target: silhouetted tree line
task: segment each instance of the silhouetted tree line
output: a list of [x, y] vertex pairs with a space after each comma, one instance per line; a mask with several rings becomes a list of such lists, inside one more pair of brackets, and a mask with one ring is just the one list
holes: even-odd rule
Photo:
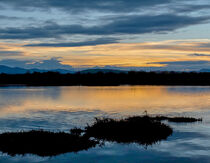
[[62, 74], [54, 72], [39, 73], [37, 72], [33, 73], [19, 74], [13, 75], [15, 74], [0, 74], [0, 84], [2, 85], [15, 84], [19, 84], [37, 86], [67, 86], [76, 85], [99, 86], [103, 86], [126, 85], [210, 85], [210, 73], [183, 72], [139, 72], [129, 71], [131, 72], [115, 73], [104, 73], [100, 72], [95, 74], [91, 73], [83, 74], [84, 73], [66, 74]]

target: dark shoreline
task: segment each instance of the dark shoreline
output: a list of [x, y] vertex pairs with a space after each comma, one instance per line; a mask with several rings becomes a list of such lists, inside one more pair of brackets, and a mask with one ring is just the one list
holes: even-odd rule
[[95, 73], [90, 73], [84, 74], [80, 73], [70, 74], [62, 74], [54, 72], [39, 73], [15, 74], [0, 74], [0, 86], [41, 86], [109, 86], [132, 85], [154, 85], [161, 86], [159, 85], [168, 86], [210, 86], [210, 73], [185, 72], [136, 72], [132, 72], [112, 73], [105, 73], [101, 72]]

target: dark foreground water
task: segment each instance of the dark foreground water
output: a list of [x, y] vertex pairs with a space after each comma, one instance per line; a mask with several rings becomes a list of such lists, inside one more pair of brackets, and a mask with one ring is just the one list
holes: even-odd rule
[[174, 133], [166, 141], [162, 141], [152, 146], [146, 147], [135, 144], [120, 144], [106, 142], [104, 147], [98, 147], [76, 153], [68, 153], [54, 157], [39, 157], [35, 155], [16, 156], [12, 157], [5, 154], [1, 153], [0, 158], [0, 163], [30, 163], [34, 162], [51, 163], [75, 163], [81, 162], [90, 163], [109, 163], [113, 162], [122, 163], [140, 163], [138, 162], [149, 163], [153, 162], [156, 163], [162, 162], [173, 163], [210, 163], [210, 87], [187, 87], [180, 86], [176, 87], [156, 86], [120, 86], [118, 87], [8, 87], [0, 88], [0, 132], [36, 129], [44, 129], [52, 131], [67, 131], [74, 126], [82, 127], [89, 123], [93, 122], [94, 117], [125, 117], [129, 115], [142, 115], [145, 110], [150, 114], [163, 114], [165, 115], [202, 117], [204, 121], [190, 124], [183, 124], [169, 123], [174, 129]]

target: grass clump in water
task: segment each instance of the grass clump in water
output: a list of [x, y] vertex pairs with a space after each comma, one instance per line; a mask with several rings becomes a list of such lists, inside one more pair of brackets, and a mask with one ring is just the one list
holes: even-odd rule
[[171, 127], [159, 121], [157, 121], [152, 118], [148, 116], [133, 116], [135, 117], [131, 117], [124, 119], [117, 120], [108, 118], [96, 119], [95, 123], [91, 126], [87, 126], [85, 132], [88, 137], [93, 137], [99, 139], [99, 140], [112, 141], [120, 143], [137, 143], [143, 145], [150, 145], [158, 142], [159, 141], [167, 139], [167, 137], [171, 135], [173, 131]]
[[152, 117], [155, 119], [153, 120], [160, 120], [158, 121], [166, 120], [170, 122], [183, 123], [189, 123], [202, 121], [202, 119], [200, 118], [186, 117], [171, 117], [161, 116]]
[[0, 134], [0, 151], [1, 151], [10, 155], [15, 156], [13, 155], [35, 154], [41, 156], [54, 156], [65, 153], [70, 152], [77, 152], [82, 150], [86, 150], [92, 147], [95, 147], [98, 143], [98, 141], [92, 140], [84, 136], [61, 132], [57, 133], [40, 130], [38, 131], [32, 130], [34, 131], [22, 132], [11, 132]]

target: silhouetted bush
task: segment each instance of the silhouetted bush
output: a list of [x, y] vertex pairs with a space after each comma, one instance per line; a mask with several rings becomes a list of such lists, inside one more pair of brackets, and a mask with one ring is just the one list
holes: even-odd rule
[[98, 141], [92, 140], [84, 136], [77, 135], [61, 132], [57, 133], [45, 131], [39, 130], [41, 131], [35, 131], [6, 133], [0, 134], [0, 151], [1, 151], [10, 155], [18, 155], [16, 154], [23, 155], [28, 153], [33, 154], [35, 154], [41, 156], [53, 156], [69, 152], [77, 152], [82, 150], [86, 150], [92, 147], [95, 147], [98, 143]]
[[87, 136], [96, 138], [100, 140], [113, 141], [120, 143], [130, 143], [134, 142], [143, 145], [150, 145], [165, 139], [173, 133], [172, 128], [171, 128], [167, 125], [160, 122], [161, 121], [156, 121], [152, 118], [148, 116], [140, 116], [138, 117], [132, 117], [124, 119], [118, 120], [106, 118], [100, 119], [96, 119], [95, 123], [93, 125], [89, 126], [86, 127], [86, 134]]

